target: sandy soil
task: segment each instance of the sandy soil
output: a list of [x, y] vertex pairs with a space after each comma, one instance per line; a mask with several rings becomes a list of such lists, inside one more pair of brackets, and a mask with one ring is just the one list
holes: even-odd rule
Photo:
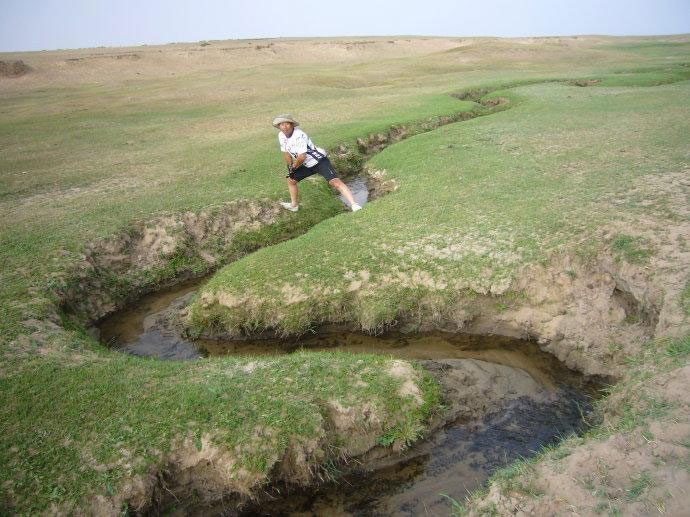
[[[393, 37], [306, 39], [292, 38], [248, 40], [226, 40], [131, 47], [108, 47], [51, 51], [0, 53], [1, 69], [15, 69], [14, 62], [21, 61], [30, 69], [20, 74], [0, 74], [0, 91], [17, 91], [30, 86], [54, 86], [90, 83], [100, 84], [125, 82], [134, 79], [148, 79], [235, 70], [278, 63], [353, 63], [441, 53], [451, 55], [456, 62], [470, 63], [488, 59], [506, 60], [535, 59], [541, 53], [547, 58], [578, 48], [611, 41], [607, 37], [497, 38]], [[683, 41], [683, 35], [665, 38], [670, 41]], [[616, 42], [624, 42], [627, 38], [617, 38]]]
[[317, 63], [322, 62], [343, 63], [402, 57], [446, 51], [463, 46], [474, 45], [471, 41], [454, 38], [394, 38], [354, 38], [310, 40], [289, 39], [209, 41], [206, 45], [199, 43], [172, 43], [167, 45], [114, 48], [105, 48], [12, 53], [0, 53], [1, 69], [15, 70], [13, 63], [20, 60], [32, 70], [22, 74], [0, 74], [0, 90], [16, 91], [29, 86], [51, 86], [75, 84], [121, 82], [134, 79], [149, 79], [219, 71], [228, 71], [278, 63]]

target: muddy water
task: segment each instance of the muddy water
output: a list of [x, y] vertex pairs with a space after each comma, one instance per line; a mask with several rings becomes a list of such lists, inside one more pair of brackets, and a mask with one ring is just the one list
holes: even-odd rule
[[[497, 469], [521, 457], [529, 457], [541, 448], [582, 429], [582, 415], [590, 409], [592, 387], [575, 373], [567, 369], [552, 356], [541, 352], [534, 343], [498, 336], [431, 334], [411, 336], [391, 333], [379, 337], [352, 333], [327, 333], [286, 340], [262, 340], [229, 342], [207, 341], [192, 342], [179, 337], [166, 322], [170, 312], [187, 304], [197, 286], [188, 283], [174, 290], [146, 297], [136, 306], [116, 315], [101, 325], [102, 341], [127, 353], [176, 360], [187, 360], [205, 356], [287, 354], [299, 349], [320, 350], [336, 350], [355, 353], [375, 353], [407, 359], [424, 360], [431, 371], [453, 364], [485, 365], [490, 381], [489, 386], [515, 379], [515, 388], [509, 388], [504, 402], [483, 417], [475, 420], [451, 422], [429, 439], [403, 454], [378, 465], [372, 473], [359, 470], [338, 477], [338, 481], [305, 491], [288, 486], [274, 487], [260, 506], [243, 508], [244, 515], [448, 515], [451, 507], [449, 497], [461, 502], [468, 492], [477, 488]], [[533, 384], [530, 389], [524, 389], [524, 378]], [[200, 513], [213, 514], [207, 507]]]
[[565, 390], [554, 400], [539, 402], [523, 397], [508, 403], [503, 409], [485, 417], [481, 422], [469, 423], [456, 422], [449, 425], [424, 442], [417, 445], [398, 462], [371, 472], [356, 471], [316, 490], [292, 490], [288, 487], [280, 487], [270, 495], [276, 499], [243, 510], [239, 515], [320, 515], [384, 516], [451, 515], [452, 500], [463, 502], [466, 494], [479, 487], [496, 470], [518, 459], [531, 456], [542, 447], [556, 442], [559, 438], [580, 430], [581, 410], [587, 410], [588, 401], [573, 390]]
[[109, 317], [99, 325], [100, 337], [101, 341], [112, 348], [137, 356], [154, 357], [167, 360], [180, 360], [195, 359], [203, 356], [203, 352], [198, 346], [191, 342], [178, 337], [172, 332], [161, 327], [158, 322], [158, 318], [176, 304], [182, 303], [199, 288], [200, 280], [193, 280], [170, 289], [143, 297], [138, 303]]
[[522, 369], [544, 386], [554, 390], [556, 383], [555, 379], [568, 379], [572, 382], [577, 382], [577, 375], [565, 368], [551, 355], [541, 352], [534, 343], [507, 337], [441, 333], [435, 334], [412, 335], [393, 333], [375, 336], [351, 332], [329, 332], [303, 336], [299, 338], [222, 341], [200, 339], [192, 341], [183, 338], [166, 327], [165, 319], [171, 308], [185, 306], [198, 287], [198, 281], [193, 281], [165, 292], [157, 293], [144, 297], [138, 304], [112, 316], [100, 325], [101, 340], [111, 347], [133, 355], [172, 360], [184, 360], [210, 356], [241, 355], [274, 355], [287, 354], [302, 349], [319, 351], [330, 350], [357, 353], [376, 353], [406, 359], [427, 360], [450, 359], [476, 359]]

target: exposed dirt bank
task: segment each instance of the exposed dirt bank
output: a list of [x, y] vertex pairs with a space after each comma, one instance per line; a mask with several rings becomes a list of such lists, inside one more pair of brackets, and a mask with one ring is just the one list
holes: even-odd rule
[[272, 487], [268, 494], [273, 497], [256, 504], [249, 504], [240, 511], [240, 515], [270, 514], [275, 515], [332, 514], [355, 515], [447, 515], [449, 508], [448, 500], [442, 494], [459, 498], [463, 497], [466, 489], [480, 485], [492, 470], [517, 458], [526, 455], [564, 434], [577, 430], [582, 423], [581, 416], [588, 406], [587, 401], [566, 387], [557, 388], [547, 387], [520, 369], [474, 360], [446, 360], [421, 362], [443, 385], [444, 403], [450, 408], [447, 413], [437, 416], [432, 425], [433, 435], [396, 455], [378, 450], [366, 455], [362, 462], [349, 462], [335, 483], [311, 487], [307, 490], [284, 484]]
[[[118, 515], [122, 508], [137, 514], [157, 514], [158, 510], [176, 506], [182, 501], [184, 507], [198, 509], [199, 515], [207, 515], [210, 509], [232, 511], [249, 501], [259, 501], [266, 496], [264, 490], [269, 482], [306, 486], [332, 479], [334, 464], [346, 465], [377, 451], [386, 449], [384, 454], [401, 450], [405, 444], [403, 439], [396, 439], [386, 448], [381, 447], [379, 439], [390, 427], [406, 421], [402, 415], [398, 415], [396, 422], [384, 417], [385, 411], [364, 399], [350, 405], [335, 397], [318, 401], [320, 415], [308, 437], [290, 436], [288, 442], [276, 450], [269, 448], [270, 456], [265, 459], [266, 465], [260, 469], [238, 468], [238, 457], [241, 452], [251, 451], [255, 453], [266, 452], [265, 443], [280, 435], [280, 429], [258, 427], [234, 449], [218, 447], [212, 435], [183, 437], [172, 444], [171, 452], [163, 454], [147, 474], [136, 477], [110, 497], [103, 496], [88, 502], [87, 514]], [[422, 372], [403, 361], [393, 361], [388, 371], [381, 372], [400, 381], [400, 396], [410, 395], [405, 404], [408, 410], [414, 410], [423, 404], [418, 387], [422, 381]], [[258, 360], [247, 364], [244, 369], [244, 375], [259, 374], [264, 365]]]
[[498, 309], [491, 299], [484, 300], [482, 310], [475, 309], [477, 317], [457, 320], [461, 326], [474, 333], [490, 332], [536, 339], [545, 351], [551, 352], [568, 366], [586, 374], [620, 377], [625, 370], [625, 358], [637, 352], [642, 344], [656, 335], [656, 329], [663, 291], [655, 287], [644, 269], [617, 261], [610, 255], [599, 256], [596, 261], [584, 262], [578, 257], [568, 255], [554, 258], [547, 266], [537, 265], [526, 268], [510, 288], [525, 298]]
[[[414, 314], [399, 313], [392, 328], [405, 332], [464, 332], [474, 334], [496, 334], [538, 341], [544, 350], [553, 354], [569, 367], [588, 375], [620, 377], [625, 369], [625, 358], [637, 352], [642, 344], [662, 331], [657, 329], [664, 290], [653, 283], [645, 269], [618, 261], [612, 256], [606, 255], [594, 261], [584, 262], [576, 256], [555, 257], [547, 266], [538, 265], [527, 267], [511, 285], [494, 286], [489, 292], [477, 292], [440, 312], [436, 310], [426, 312], [422, 309]], [[243, 336], [216, 329], [209, 329], [200, 335], [209, 339], [233, 340]], [[321, 325], [356, 331], [362, 329], [358, 321], [344, 325], [322, 320]], [[206, 294], [200, 300], [206, 304], [224, 303], [221, 292], [219, 300]], [[179, 314], [183, 321], [189, 313], [183, 307]], [[262, 336], [270, 336], [272, 332], [264, 332]], [[510, 293], [521, 293], [516, 298]]]
[[0, 61], [0, 78], [14, 78], [22, 76], [31, 72], [32, 68], [21, 60], [15, 60], [13, 61]]
[[103, 317], [132, 300], [153, 289], [158, 289], [207, 272], [222, 263], [238, 257], [241, 253], [233, 244], [238, 236], [244, 235], [276, 222], [281, 214], [279, 206], [267, 200], [257, 201], [236, 201], [195, 213], [189, 212], [180, 215], [163, 216], [147, 222], [138, 223], [120, 234], [88, 245], [81, 260], [69, 271], [52, 279], [62, 309], [78, 317], [82, 323], [90, 323]]
[[[605, 419], [598, 432], [588, 439], [569, 439], [559, 448], [535, 463], [524, 463], [509, 475], [496, 480], [486, 493], [475, 497], [468, 506], [467, 515], [559, 515], [564, 514], [591, 515], [660, 515], [678, 516], [687, 515], [690, 482], [688, 444], [690, 433], [690, 415], [687, 392], [690, 370], [686, 359], [675, 363], [662, 359], [657, 350], [649, 350], [639, 357], [640, 364], [629, 372], [602, 409]], [[682, 346], [687, 351], [689, 343], [687, 339]]]

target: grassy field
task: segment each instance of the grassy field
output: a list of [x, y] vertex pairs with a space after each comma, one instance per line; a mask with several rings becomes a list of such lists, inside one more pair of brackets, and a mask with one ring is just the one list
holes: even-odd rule
[[[192, 329], [256, 330], [268, 327], [286, 333], [301, 332], [323, 321], [353, 322], [368, 330], [380, 329], [399, 318], [414, 323], [444, 319], [479, 296], [511, 304], [522, 296], [514, 283], [526, 266], [547, 266], [556, 254], [590, 257], [609, 252], [627, 264], [647, 269], [659, 286], [673, 272], [688, 292], [685, 234], [669, 234], [654, 242], [640, 228], [652, 219], [657, 228], [680, 228], [687, 223], [690, 43], [681, 38], [401, 39], [238, 42], [0, 55], [1, 60], [23, 59], [34, 71], [19, 78], [0, 78], [0, 253], [0, 337], [2, 344], [0, 371], [0, 505], [10, 513], [67, 512], [99, 504], [112, 511], [137, 504], [134, 479], [145, 479], [152, 466], [167, 465], [176, 450], [223, 451], [228, 485], [241, 492], [257, 487], [287, 450], [310, 451], [308, 465], [322, 465], [357, 447], [329, 434], [323, 415], [334, 408], [369, 408], [377, 415], [375, 442], [405, 444], [420, 435], [428, 414], [438, 405], [438, 389], [420, 370], [405, 370], [419, 387], [420, 399], [399, 391], [407, 379], [390, 373], [398, 364], [391, 359], [333, 354], [308, 354], [270, 359], [225, 359], [176, 364], [120, 356], [105, 349], [69, 318], [56, 316], [56, 284], [83, 255], [86, 245], [165, 214], [196, 212], [230, 201], [286, 198], [284, 172], [270, 120], [274, 114], [291, 110], [317, 144], [333, 149], [395, 126], [419, 127], [438, 117], [478, 108], [477, 99], [461, 101], [449, 94], [483, 87], [510, 103], [501, 112], [433, 129], [386, 148], [368, 163], [370, 170], [384, 170], [400, 187], [356, 214], [343, 213], [324, 182], [307, 181], [301, 186], [302, 210], [282, 218], [306, 234], [230, 263], [209, 282], [193, 308]], [[150, 288], [181, 271], [172, 267], [151, 280]], [[361, 417], [352, 424], [359, 430], [372, 425]], [[568, 80], [590, 80], [589, 88], [568, 84]], [[688, 310], [675, 326], [687, 325]]]
[[[365, 217], [350, 218], [346, 215], [324, 221], [305, 236], [259, 252], [227, 267], [209, 282], [194, 307], [194, 323], [201, 328], [220, 325], [230, 331], [246, 326], [251, 328], [276, 327], [287, 333], [303, 332], [316, 321], [358, 321], [365, 330], [375, 330], [424, 306], [431, 312], [441, 311], [469, 293], [505, 294], [519, 270], [529, 263], [543, 261], [560, 248], [577, 246], [597, 229], [621, 216], [620, 206], [610, 203], [609, 197], [625, 193], [639, 177], [680, 167], [687, 156], [687, 86], [679, 85], [659, 86], [653, 96], [647, 90], [588, 88], [553, 83], [542, 83], [493, 93], [512, 100], [516, 107], [488, 117], [449, 125], [384, 150], [368, 164], [394, 175], [401, 186], [395, 193], [369, 206]], [[626, 213], [660, 211], [664, 196], [658, 196], [658, 206], [626, 206]], [[237, 300], [236, 306], [214, 302], [219, 295]], [[299, 303], [286, 302], [287, 297], [304, 299]]]

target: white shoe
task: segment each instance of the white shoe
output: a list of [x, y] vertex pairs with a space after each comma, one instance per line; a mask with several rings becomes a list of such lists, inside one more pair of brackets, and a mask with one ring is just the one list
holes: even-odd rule
[[299, 208], [299, 206], [293, 206], [290, 202], [286, 202], [280, 201], [279, 203], [283, 208], [292, 212], [297, 212]]
[[352, 212], [355, 212], [361, 210], [362, 208], [359, 204], [355, 203], [352, 203], [351, 208]]

